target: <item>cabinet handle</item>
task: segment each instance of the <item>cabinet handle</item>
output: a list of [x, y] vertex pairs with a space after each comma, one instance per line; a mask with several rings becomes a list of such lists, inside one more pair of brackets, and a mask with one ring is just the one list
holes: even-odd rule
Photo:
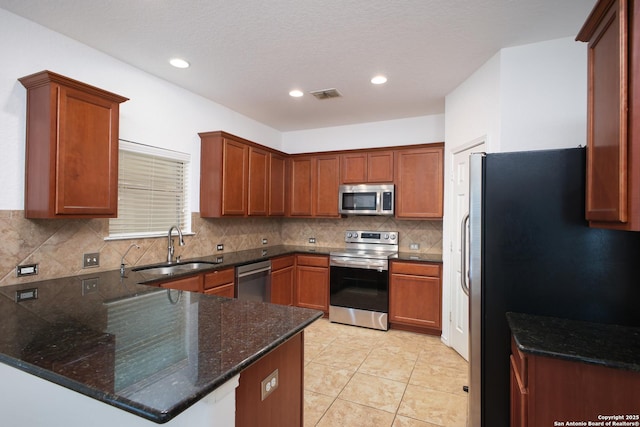
[[467, 250], [467, 240], [469, 229], [469, 221], [470, 217], [468, 213], [467, 213], [462, 220], [461, 225], [461, 268], [460, 266], [461, 274], [461, 282], [460, 284], [463, 291], [469, 297], [469, 278], [467, 264], [468, 255]]

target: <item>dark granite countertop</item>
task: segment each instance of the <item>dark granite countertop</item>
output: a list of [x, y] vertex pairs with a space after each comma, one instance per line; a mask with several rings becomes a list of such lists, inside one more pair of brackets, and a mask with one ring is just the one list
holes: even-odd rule
[[[118, 270], [92, 273], [78, 276], [0, 287], [0, 362], [4, 363], [158, 423], [167, 422], [321, 316], [319, 311], [209, 296], [187, 292], [182, 293], [177, 303], [179, 293], [147, 285], [205, 272], [233, 267], [276, 257], [301, 253], [327, 255], [342, 248], [281, 245], [181, 260], [185, 262], [197, 260], [212, 263], [207, 267], [166, 276], [133, 271], [137, 266], [127, 268], [123, 278]], [[425, 262], [442, 262], [441, 254], [401, 252], [396, 259]], [[38, 299], [16, 303], [16, 291], [37, 288]], [[85, 292], [81, 282], [86, 279], [97, 279], [97, 291]]]
[[[252, 363], [300, 331], [322, 315], [319, 311], [163, 289], [133, 283], [132, 278], [120, 279], [118, 271], [100, 273], [97, 290], [87, 293], [81, 281], [96, 274], [0, 287], [0, 362], [158, 423], [167, 422], [239, 373]], [[37, 288], [38, 299], [16, 302], [16, 290]]]
[[508, 322], [518, 348], [525, 353], [593, 364], [614, 368], [640, 372], [640, 328], [578, 321], [565, 319], [517, 313], [507, 313]]
[[[280, 245], [235, 252], [225, 253], [182, 260], [182, 262], [199, 261], [212, 263], [210, 267], [200, 269], [197, 271], [187, 271], [170, 276], [149, 274], [142, 271], [132, 271], [139, 267], [127, 268], [125, 282], [133, 284], [144, 283], [149, 284], [153, 284], [154, 282], [165, 281], [169, 278], [173, 279], [198, 273], [238, 266], [281, 256], [297, 254], [309, 254], [328, 255], [332, 252], [344, 251], [344, 247], [340, 248], [336, 247], [319, 247], [303, 246]], [[436, 253], [400, 252], [395, 259], [409, 261], [442, 263], [442, 254]], [[93, 276], [98, 277], [102, 274], [98, 273]], [[165, 263], [160, 263], [157, 265], [162, 265]]]

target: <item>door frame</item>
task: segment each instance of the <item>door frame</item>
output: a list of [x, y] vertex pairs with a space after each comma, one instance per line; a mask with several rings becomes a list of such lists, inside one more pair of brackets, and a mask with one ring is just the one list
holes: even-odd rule
[[[446, 345], [453, 348], [451, 340], [453, 318], [454, 314], [452, 311], [454, 307], [455, 287], [460, 285], [452, 274], [453, 263], [455, 262], [453, 251], [453, 244], [459, 225], [455, 217], [455, 212], [454, 208], [455, 196], [453, 189], [454, 173], [454, 159], [455, 155], [474, 148], [478, 148], [478, 152], [485, 151], [488, 144], [488, 137], [484, 135], [446, 151], [445, 158], [445, 209], [443, 221], [443, 283], [442, 308], [443, 332], [441, 338], [442, 342]], [[468, 354], [462, 356], [468, 359]]]

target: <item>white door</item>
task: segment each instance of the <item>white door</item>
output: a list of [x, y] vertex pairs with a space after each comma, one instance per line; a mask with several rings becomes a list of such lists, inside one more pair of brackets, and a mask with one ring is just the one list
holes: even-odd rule
[[452, 159], [453, 184], [452, 189], [454, 196], [451, 200], [454, 208], [450, 211], [455, 213], [454, 226], [450, 238], [452, 239], [449, 246], [452, 252], [450, 267], [452, 281], [450, 327], [450, 344], [464, 359], [469, 360], [469, 332], [468, 328], [469, 316], [468, 297], [463, 290], [461, 285], [463, 256], [462, 252], [464, 229], [463, 221], [469, 210], [469, 158], [470, 154], [484, 151], [484, 140], [480, 140], [453, 154]]

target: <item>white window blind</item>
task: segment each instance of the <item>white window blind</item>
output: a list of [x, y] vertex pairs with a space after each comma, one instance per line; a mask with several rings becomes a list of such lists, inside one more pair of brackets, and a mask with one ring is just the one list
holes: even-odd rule
[[118, 217], [109, 220], [109, 238], [115, 239], [121, 238], [164, 236], [172, 225], [177, 225], [186, 233], [191, 232], [191, 218], [189, 206], [189, 173], [190, 155], [126, 141], [120, 140], [119, 156]]

